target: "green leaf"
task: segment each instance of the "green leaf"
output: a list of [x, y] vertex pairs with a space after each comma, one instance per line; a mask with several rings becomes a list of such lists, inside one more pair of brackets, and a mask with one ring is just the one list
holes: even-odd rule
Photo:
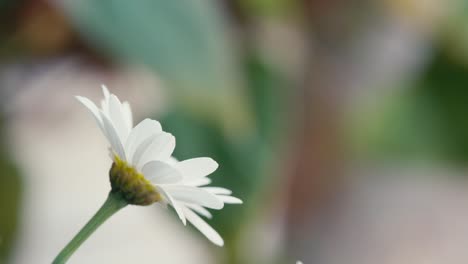
[[93, 1], [89, 0], [79, 1], [68, 0], [65, 5], [75, 24], [91, 44], [118, 60], [147, 65], [159, 74], [176, 99], [183, 102], [182, 106], [193, 112], [215, 119], [228, 129], [242, 129], [249, 124], [250, 111], [245, 101], [244, 86], [237, 59], [238, 55], [229, 34], [229, 29], [221, 16], [221, 11], [216, 1], [204, 1], [182, 0], [173, 1], [161, 0], [143, 0], [139, 1], [113, 0]]

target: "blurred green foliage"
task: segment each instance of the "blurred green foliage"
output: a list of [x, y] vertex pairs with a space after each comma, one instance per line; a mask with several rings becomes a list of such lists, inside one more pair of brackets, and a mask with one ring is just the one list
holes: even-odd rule
[[6, 139], [3, 128], [4, 128], [2, 120], [0, 120], [0, 263], [7, 263], [15, 240], [17, 231], [19, 224], [19, 214], [21, 207], [22, 184], [18, 169], [9, 155], [7, 145], [4, 140]]
[[436, 125], [441, 131], [439, 140], [444, 142], [441, 151], [445, 160], [466, 164], [468, 161], [468, 64], [454, 58], [445, 50], [439, 49], [435, 56], [422, 78], [421, 84], [417, 90], [418, 95], [426, 98], [432, 110], [427, 113], [435, 112], [439, 117]]
[[361, 159], [377, 161], [397, 160], [401, 162], [407, 161], [412, 162], [416, 160], [434, 160], [438, 154], [440, 133], [438, 126], [438, 116], [428, 104], [427, 99], [418, 95], [414, 90], [407, 86], [384, 92], [382, 96], [376, 97], [376, 102], [368, 102], [357, 110], [353, 110], [349, 123], [352, 128], [350, 135], [353, 148]]
[[298, 8], [297, 7], [298, 3], [296, 1], [280, 0], [238, 0], [245, 11], [245, 12], [252, 16], [284, 16]]
[[454, 58], [445, 45], [440, 45], [436, 50], [430, 62], [417, 80], [409, 83], [405, 83], [402, 87], [393, 89], [387, 96], [380, 96], [378, 101], [363, 109], [352, 119], [359, 121], [353, 124], [355, 132], [355, 143], [366, 158], [371, 157], [382, 160], [397, 160], [401, 162], [413, 162], [417, 160], [424, 162], [446, 162], [461, 165], [468, 163], [468, 66], [458, 58]]
[[205, 1], [180, 0], [176, 1], [156, 0], [144, 0], [137, 3], [123, 0], [106, 0], [97, 2], [89, 0], [83, 1], [68, 1], [66, 6], [75, 24], [86, 39], [105, 54], [111, 55], [116, 61], [123, 60], [146, 65], [158, 73], [174, 97], [183, 102], [180, 106], [198, 114], [215, 119], [229, 129], [242, 129], [249, 124], [248, 116], [250, 110], [245, 102], [244, 85], [238, 63], [238, 55], [221, 12], [221, 8], [216, 1], [209, 0]]

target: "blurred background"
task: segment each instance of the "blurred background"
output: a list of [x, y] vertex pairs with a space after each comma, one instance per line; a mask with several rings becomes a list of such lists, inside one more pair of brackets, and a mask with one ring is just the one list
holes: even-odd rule
[[164, 128], [177, 137], [176, 157], [182, 159], [199, 156], [212, 156], [221, 166], [212, 176], [214, 184], [227, 187], [245, 202], [243, 206], [228, 206], [208, 221], [225, 239], [225, 247], [217, 248], [190, 226], [184, 227], [173, 214], [156, 207], [129, 207], [112, 217], [70, 258], [70, 263], [176, 263], [294, 263], [299, 259], [306, 263], [329, 264], [367, 264], [468, 263], [468, 0], [353, 0], [349, 1], [297, 0], [181, 0], [175, 1], [153, 0], [128, 1], [122, 0], [0, 0], [0, 263], [50, 263], [59, 251], [98, 209], [110, 189], [107, 174], [111, 164], [107, 151], [107, 144], [89, 113], [73, 98], [76, 94], [97, 100], [101, 97], [100, 84], [105, 83], [112, 92], [132, 104], [136, 122], [148, 116], [160, 120]]

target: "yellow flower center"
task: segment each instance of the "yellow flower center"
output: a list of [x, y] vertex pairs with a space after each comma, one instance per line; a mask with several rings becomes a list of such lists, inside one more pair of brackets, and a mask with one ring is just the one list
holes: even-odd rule
[[124, 161], [120, 159], [116, 156], [109, 173], [112, 190], [112, 192], [120, 192], [129, 204], [140, 205], [149, 205], [161, 200], [161, 196], [153, 185], [140, 173], [133, 167], [129, 165]]

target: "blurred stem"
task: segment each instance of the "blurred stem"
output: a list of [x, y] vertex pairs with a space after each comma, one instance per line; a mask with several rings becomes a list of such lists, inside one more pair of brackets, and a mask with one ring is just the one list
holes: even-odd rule
[[109, 194], [107, 199], [101, 207], [96, 213], [88, 222], [79, 232], [66, 246], [58, 255], [52, 263], [57, 264], [65, 263], [71, 256], [81, 245], [97, 228], [114, 214], [118, 211], [123, 208], [128, 204], [122, 197], [120, 193], [111, 191]]

